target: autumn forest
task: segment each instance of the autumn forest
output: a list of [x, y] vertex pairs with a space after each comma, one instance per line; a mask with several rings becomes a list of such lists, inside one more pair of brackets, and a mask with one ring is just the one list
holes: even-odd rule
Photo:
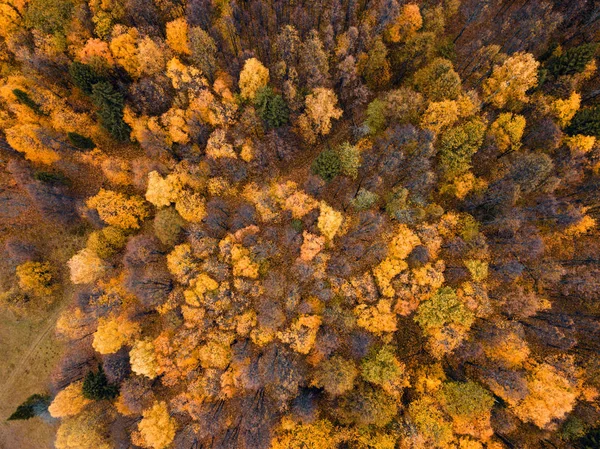
[[0, 448], [8, 449], [600, 449], [600, 171], [600, 4], [589, 0], [0, 0], [0, 355]]

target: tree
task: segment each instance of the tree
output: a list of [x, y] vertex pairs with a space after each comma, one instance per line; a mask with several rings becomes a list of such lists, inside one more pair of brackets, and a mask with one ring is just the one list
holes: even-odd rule
[[94, 149], [96, 146], [93, 140], [87, 137], [77, 133], [73, 132], [68, 132], [67, 136], [72, 145], [79, 149], [86, 150], [90, 149]]
[[123, 117], [124, 100], [122, 94], [115, 89], [111, 83], [104, 81], [92, 85], [91, 97], [98, 110], [97, 114], [103, 126], [107, 129], [112, 136], [118, 140], [124, 141], [128, 139], [131, 131], [131, 129], [128, 124], [124, 122]]
[[188, 46], [190, 50], [192, 62], [199, 67], [202, 72], [209, 80], [213, 81], [215, 73], [217, 69], [217, 62], [216, 57], [217, 47], [213, 38], [205, 31], [199, 27], [190, 27], [188, 34]]
[[389, 83], [391, 76], [391, 68], [387, 58], [387, 49], [381, 38], [377, 38], [372, 46], [363, 62], [359, 63], [362, 67], [361, 71], [369, 87], [373, 89], [379, 89], [384, 87]]
[[58, 393], [48, 408], [51, 416], [55, 418], [62, 418], [79, 414], [86, 406], [92, 403], [92, 401], [83, 395], [83, 382], [76, 382], [69, 385]]
[[518, 52], [506, 59], [502, 65], [495, 66], [490, 77], [486, 79], [483, 85], [483, 90], [486, 102], [490, 102], [498, 108], [504, 107], [507, 103], [512, 104], [525, 103], [529, 101], [526, 92], [537, 85], [538, 81], [537, 73], [538, 73], [539, 62], [529, 53]]
[[21, 404], [17, 408], [7, 419], [7, 421], [18, 420], [27, 420], [40, 415], [47, 411], [50, 404], [50, 397], [47, 395], [35, 394], [30, 396]]
[[104, 261], [97, 256], [92, 250], [85, 248], [71, 258], [67, 263], [69, 267], [71, 280], [74, 284], [84, 284], [94, 282], [102, 276], [108, 268]]
[[386, 345], [377, 350], [373, 350], [369, 355], [362, 360], [361, 365], [361, 375], [366, 381], [379, 386], [388, 391], [397, 386], [405, 386], [405, 366], [396, 357], [392, 346]]
[[549, 72], [556, 77], [566, 75], [572, 75], [578, 73], [582, 73], [593, 59], [598, 46], [596, 43], [590, 43], [571, 48], [552, 57], [546, 64]]
[[498, 117], [492, 124], [489, 130], [490, 134], [494, 139], [499, 150], [503, 151], [510, 150], [515, 150], [519, 148], [521, 144], [521, 139], [525, 130], [526, 122], [525, 117], [516, 114], [508, 113], [501, 113]]
[[116, 352], [125, 344], [129, 343], [139, 335], [140, 327], [138, 323], [129, 320], [125, 316], [99, 318], [97, 330], [94, 335], [93, 348], [101, 354], [111, 354]]
[[332, 208], [323, 201], [320, 205], [320, 213], [317, 225], [320, 232], [330, 241], [336, 236], [343, 222], [344, 218], [342, 213]]
[[381, 389], [366, 385], [362, 385], [358, 388], [354, 388], [351, 392], [340, 399], [336, 414], [342, 423], [347, 424], [355, 424], [359, 426], [366, 426], [373, 425], [377, 427], [382, 427], [389, 423], [397, 413], [397, 405], [395, 399], [388, 395]]
[[46, 296], [51, 295], [55, 290], [57, 285], [54, 285], [53, 270], [49, 262], [38, 262], [28, 261], [16, 267], [16, 272], [20, 288], [27, 292], [37, 296]]
[[336, 177], [341, 171], [341, 162], [339, 154], [331, 150], [322, 151], [313, 162], [311, 169], [313, 173], [319, 176], [326, 181], [330, 181]]
[[250, 101], [254, 100], [257, 93], [260, 89], [266, 87], [269, 81], [269, 71], [257, 58], [251, 58], [245, 61], [244, 66], [240, 74], [239, 83], [240, 93], [242, 98]]
[[109, 383], [101, 365], [98, 365], [98, 372], [89, 371], [85, 377], [83, 382], [82, 391], [84, 398], [97, 401], [100, 400], [112, 400], [119, 394], [119, 386]]
[[52, 34], [62, 32], [71, 17], [74, 7], [73, 2], [66, 0], [57, 1], [45, 0], [33, 0], [29, 2], [24, 15], [25, 23], [27, 27], [38, 30], [46, 34]]
[[413, 83], [416, 90], [432, 101], [453, 100], [457, 99], [461, 91], [461, 81], [459, 75], [455, 72], [451, 61], [446, 59], [438, 58], [419, 70], [414, 74]]
[[89, 65], [75, 61], [69, 67], [69, 72], [74, 84], [86, 94], [91, 96], [92, 92], [92, 87], [104, 79]]
[[174, 208], [164, 208], [157, 212], [155, 216], [153, 225], [155, 234], [164, 245], [173, 246], [179, 242], [183, 229], [185, 223], [183, 219]]
[[572, 410], [578, 394], [571, 380], [553, 366], [546, 363], [537, 364], [527, 376], [528, 395], [513, 408], [517, 416], [524, 421], [531, 422], [541, 428], [546, 428], [554, 419], [561, 419]]
[[135, 438], [135, 444], [148, 448], [159, 449], [163, 449], [169, 445], [174, 439], [176, 430], [176, 423], [174, 419], [170, 417], [166, 402], [165, 401], [155, 402], [151, 408], [144, 410], [142, 419], [138, 424], [139, 438]]
[[444, 287], [439, 289], [430, 299], [421, 303], [414, 319], [423, 329], [426, 334], [432, 332], [435, 328], [439, 328], [449, 324], [456, 324], [464, 327], [468, 329], [473, 323], [475, 318], [473, 313], [462, 304], [457, 297], [455, 291], [449, 287]]
[[111, 449], [111, 445], [106, 435], [106, 429], [104, 425], [103, 419], [106, 419], [106, 414], [102, 413], [98, 410], [89, 410], [77, 415], [62, 420], [60, 426], [57, 431], [55, 443], [56, 449]]
[[273, 440], [271, 445], [271, 449], [335, 449], [337, 446], [337, 439], [335, 433], [335, 429], [329, 421], [325, 420], [319, 420], [312, 423], [302, 424], [286, 421], [282, 423], [281, 430]]
[[552, 113], [557, 119], [559, 125], [563, 128], [567, 126], [580, 108], [581, 98], [579, 94], [575, 92], [572, 92], [568, 99], [557, 99], [550, 104], [550, 109]]
[[337, 152], [339, 156], [340, 165], [340, 169], [341, 173], [355, 180], [358, 176], [358, 171], [361, 165], [361, 152], [358, 147], [347, 142], [345, 142], [339, 147]]
[[333, 396], [337, 396], [345, 393], [351, 390], [354, 386], [354, 380], [359, 373], [353, 361], [348, 360], [341, 356], [334, 356], [319, 364], [315, 372], [312, 383], [317, 387], [324, 388], [326, 392]]
[[88, 237], [86, 248], [93, 252], [99, 257], [103, 259], [107, 259], [113, 256], [121, 249], [125, 246], [126, 240], [126, 236], [123, 230], [119, 228], [111, 226], [107, 226], [100, 230], [92, 232]]
[[275, 93], [272, 88], [266, 86], [257, 91], [254, 101], [255, 108], [262, 119], [270, 128], [277, 128], [288, 123], [289, 119], [289, 110], [285, 101], [281, 95]]
[[186, 55], [191, 53], [188, 44], [188, 25], [185, 18], [181, 17], [166, 24], [166, 43], [177, 53]]
[[124, 229], [138, 229], [141, 223], [148, 215], [148, 209], [143, 199], [138, 196], [127, 196], [118, 192], [110, 190], [101, 189], [95, 196], [88, 198], [86, 204], [89, 208], [96, 209], [101, 219], [109, 225]]
[[600, 106], [594, 106], [581, 109], [575, 114], [566, 130], [565, 130], [570, 136], [581, 135], [600, 137]]
[[37, 115], [43, 115], [43, 112], [38, 104], [25, 92], [20, 89], [13, 89], [13, 93], [17, 99], [19, 101], [23, 104], [27, 106], [34, 111]]
[[130, 352], [130, 360], [132, 371], [139, 375], [143, 375], [151, 379], [155, 378], [158, 374], [158, 366], [152, 341], [148, 339], [136, 340]]
[[471, 158], [482, 144], [486, 128], [486, 124], [478, 119], [473, 119], [455, 128], [450, 129], [443, 134], [439, 141], [439, 163], [441, 171], [445, 179], [450, 179], [470, 169], [471, 165]]
[[317, 88], [305, 98], [305, 110], [298, 120], [298, 126], [302, 135], [308, 143], [315, 143], [317, 135], [327, 135], [331, 129], [331, 120], [340, 118], [344, 112], [337, 107], [337, 98], [335, 94], [331, 89], [321, 88]]
[[410, 3], [402, 6], [401, 12], [387, 29], [387, 36], [389, 40], [394, 43], [402, 42], [414, 36], [416, 32], [422, 28], [423, 24], [423, 19], [418, 5]]

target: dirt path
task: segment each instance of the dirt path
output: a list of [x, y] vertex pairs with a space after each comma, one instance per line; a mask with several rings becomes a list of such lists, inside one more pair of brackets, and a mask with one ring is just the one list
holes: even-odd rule
[[29, 346], [23, 355], [19, 359], [16, 365], [9, 376], [2, 384], [0, 388], [0, 400], [4, 400], [6, 396], [18, 375], [21, 373], [26, 364], [31, 358], [33, 356], [40, 345], [48, 335], [54, 328], [59, 315], [63, 307], [59, 307], [49, 318], [45, 326], [35, 339]]

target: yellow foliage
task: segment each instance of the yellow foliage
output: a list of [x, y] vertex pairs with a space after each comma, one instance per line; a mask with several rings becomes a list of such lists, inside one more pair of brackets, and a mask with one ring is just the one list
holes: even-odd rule
[[138, 33], [136, 28], [129, 28], [128, 31], [121, 34], [113, 38], [110, 43], [110, 49], [115, 61], [123, 67], [132, 78], [137, 79], [141, 74], [140, 66], [138, 60], [138, 51], [136, 47], [136, 42], [138, 38]]
[[189, 142], [189, 135], [190, 131], [187, 120], [185, 110], [176, 107], [172, 107], [168, 111], [161, 115], [160, 120], [162, 124], [165, 128], [170, 142], [174, 143], [185, 144]]
[[283, 342], [288, 344], [297, 352], [303, 354], [308, 354], [315, 344], [317, 333], [321, 324], [322, 320], [320, 316], [312, 315], [302, 315], [293, 322], [289, 329], [277, 333], [278, 338]]
[[506, 59], [502, 65], [496, 65], [493, 70], [492, 74], [484, 83], [483, 88], [486, 99], [499, 108], [503, 107], [509, 102], [528, 102], [527, 91], [538, 84], [537, 74], [539, 63], [530, 53], [518, 52]]
[[388, 248], [388, 257], [396, 259], [405, 259], [415, 247], [421, 243], [419, 237], [411, 230], [405, 224], [401, 224], [396, 228], [396, 232], [391, 241]]
[[140, 331], [140, 327], [139, 323], [130, 321], [124, 316], [99, 318], [97, 330], [95, 333], [92, 345], [96, 351], [102, 354], [109, 354], [117, 352], [122, 346], [138, 336]]
[[56, 287], [52, 285], [53, 279], [51, 265], [47, 262], [38, 262], [28, 261], [16, 267], [16, 273], [19, 283], [19, 287], [25, 291], [33, 294], [37, 296], [47, 296], [52, 294]]
[[20, 124], [5, 130], [6, 140], [14, 149], [24, 154], [27, 159], [33, 162], [41, 163], [50, 165], [56, 162], [60, 159], [59, 153], [53, 149], [43, 144], [40, 140], [41, 127], [30, 124]]
[[269, 71], [257, 58], [251, 58], [246, 60], [243, 68], [240, 74], [239, 85], [241, 97], [248, 100], [253, 100], [258, 90], [267, 85], [269, 81]]
[[307, 96], [305, 100], [305, 110], [298, 120], [298, 126], [302, 135], [308, 143], [314, 143], [317, 135], [326, 135], [330, 132], [332, 124], [330, 120], [340, 118], [343, 113], [342, 109], [337, 107], [337, 97], [334, 91], [330, 89], [320, 87], [314, 89], [312, 93]]
[[167, 64], [167, 75], [171, 80], [172, 86], [176, 89], [185, 89], [194, 91], [195, 90], [199, 91], [201, 88], [205, 87], [207, 83], [199, 69], [185, 65], [176, 57], [170, 60]]
[[494, 138], [499, 149], [503, 151], [510, 149], [518, 149], [523, 135], [526, 124], [526, 119], [520, 115], [509, 113], [501, 113], [498, 117], [492, 124], [490, 127], [490, 135]]
[[138, 424], [139, 437], [139, 443], [142, 447], [156, 449], [165, 449], [174, 439], [176, 431], [176, 421], [170, 415], [165, 401], [157, 402], [150, 408], [143, 411], [143, 418]]
[[375, 334], [382, 334], [388, 332], [393, 332], [397, 330], [397, 321], [396, 314], [391, 311], [391, 300], [387, 299], [381, 299], [376, 305], [370, 306], [372, 305], [361, 304], [354, 309], [354, 313], [357, 317], [357, 325]]
[[312, 197], [308, 195], [302, 191], [298, 190], [286, 198], [284, 203], [284, 207], [292, 212], [292, 216], [297, 219], [301, 218], [311, 211], [317, 207], [319, 203]]
[[166, 32], [167, 38], [166, 40], [168, 44], [175, 52], [186, 55], [191, 53], [188, 44], [188, 25], [185, 18], [178, 18], [166, 24]]
[[145, 376], [153, 380], [158, 374], [159, 367], [156, 356], [153, 342], [148, 339], [143, 340], [136, 340], [129, 354], [131, 368], [134, 373]]
[[138, 42], [138, 51], [137, 56], [140, 73], [147, 75], [156, 75], [164, 72], [166, 64], [166, 57], [164, 48], [149, 37], [147, 36]]
[[138, 229], [141, 223], [148, 215], [148, 210], [146, 204], [143, 199], [137, 196], [132, 196], [128, 197], [121, 193], [109, 190], [101, 189], [97, 195], [88, 199], [85, 204], [90, 208], [96, 209], [101, 219], [110, 225], [126, 229]]
[[578, 393], [565, 376], [560, 373], [553, 366], [543, 363], [536, 366], [527, 376], [528, 395], [513, 408], [516, 415], [522, 420], [526, 422], [531, 422], [541, 428], [545, 428], [555, 419], [562, 419], [565, 415], [571, 411], [575, 403]]
[[79, 414], [85, 407], [93, 401], [86, 399], [83, 395], [83, 382], [79, 381], [71, 384], [57, 394], [48, 408], [50, 415], [55, 418], [61, 418]]
[[376, 280], [382, 295], [389, 297], [393, 297], [395, 295], [395, 291], [391, 284], [391, 280], [400, 273], [408, 268], [408, 264], [404, 260], [388, 257], [373, 269], [373, 274]]
[[576, 223], [572, 224], [565, 229], [564, 232], [565, 235], [574, 237], [578, 237], [587, 233], [596, 227], [596, 220], [588, 215], [584, 215], [581, 220]]
[[71, 280], [74, 284], [79, 284], [92, 283], [101, 277], [107, 269], [106, 263], [92, 251], [86, 248], [85, 248], [72, 257], [67, 263], [69, 267]]
[[198, 353], [198, 357], [203, 368], [207, 369], [211, 368], [224, 369], [230, 364], [232, 356], [232, 352], [229, 346], [215, 342], [210, 341], [200, 347]]
[[148, 174], [148, 185], [145, 196], [146, 200], [157, 207], [164, 207], [168, 206], [173, 202], [177, 200], [182, 188], [181, 182], [176, 174], [170, 174], [164, 178], [156, 171], [153, 171]]
[[423, 24], [423, 19], [421, 15], [419, 5], [411, 3], [403, 5], [401, 12], [396, 19], [388, 29], [387, 32], [387, 37], [391, 42], [396, 43], [406, 40], [415, 35], [416, 32], [422, 28]]
[[581, 97], [577, 92], [572, 92], [569, 98], [565, 99], [557, 99], [550, 104], [550, 109], [552, 113], [557, 119], [560, 126], [563, 127], [567, 126], [576, 113], [579, 109], [581, 104]]
[[199, 307], [202, 303], [204, 299], [205, 294], [212, 291], [216, 290], [219, 286], [219, 284], [205, 273], [201, 273], [194, 279], [190, 283], [190, 289], [185, 291], [184, 294], [187, 303], [193, 306]]
[[192, 223], [200, 223], [206, 216], [206, 211], [205, 200], [203, 196], [199, 194], [185, 190], [178, 197], [176, 201], [175, 208], [182, 218]]
[[564, 140], [573, 155], [579, 155], [589, 153], [595, 145], [596, 140], [595, 136], [588, 136], [579, 134], [574, 136], [565, 136]]
[[332, 208], [323, 201], [320, 202], [320, 214], [318, 218], [318, 229], [320, 230], [321, 234], [325, 236], [327, 240], [332, 241], [340, 229], [341, 226], [344, 219], [343, 214]]
[[56, 434], [55, 449], [112, 449], [113, 446], [108, 442], [105, 436], [105, 429], [102, 422], [106, 417], [106, 413], [101, 413], [97, 410], [91, 410], [62, 420]]
[[270, 449], [334, 449], [337, 447], [339, 436], [337, 436], [331, 423], [326, 420], [319, 420], [309, 424], [299, 424], [290, 420], [284, 419], [281, 426], [281, 430], [271, 443]]
[[256, 279], [259, 275], [259, 265], [251, 259], [251, 255], [249, 250], [241, 245], [237, 244], [232, 246], [231, 250], [231, 254], [234, 276], [241, 276]]
[[443, 129], [453, 124], [458, 120], [459, 116], [458, 104], [457, 101], [451, 100], [446, 100], [438, 102], [431, 102], [421, 118], [421, 127], [428, 129], [436, 133], [439, 133]]

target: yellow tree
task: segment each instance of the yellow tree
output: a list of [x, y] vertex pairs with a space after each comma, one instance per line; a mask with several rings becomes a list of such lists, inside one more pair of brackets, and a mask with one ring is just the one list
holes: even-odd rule
[[110, 47], [114, 60], [123, 67], [132, 78], [137, 79], [141, 75], [140, 66], [138, 60], [138, 51], [136, 45], [138, 37], [138, 31], [134, 28], [129, 28], [127, 31], [123, 30], [123, 32], [112, 39], [110, 43]]
[[148, 215], [148, 209], [144, 200], [138, 196], [127, 196], [118, 192], [102, 189], [97, 194], [86, 201], [86, 205], [90, 208], [96, 209], [101, 219], [110, 225], [125, 229], [138, 229], [141, 223]]
[[337, 119], [341, 117], [343, 113], [341, 109], [337, 107], [337, 96], [333, 90], [319, 87], [313, 90], [314, 91], [305, 98], [305, 111], [298, 119], [298, 126], [301, 134], [308, 143], [315, 143], [317, 135], [325, 135], [330, 132], [332, 124], [332, 119]]
[[576, 92], [572, 92], [568, 99], [555, 99], [550, 105], [550, 111], [557, 118], [559, 126], [564, 127], [568, 125], [579, 109], [581, 104], [581, 96]]
[[246, 60], [243, 68], [240, 74], [239, 85], [240, 91], [242, 98], [249, 100], [253, 100], [255, 97], [258, 90], [266, 86], [269, 81], [269, 71], [257, 58], [251, 58]]
[[167, 43], [175, 52], [186, 55], [191, 53], [188, 44], [188, 25], [184, 17], [182, 17], [167, 23], [166, 26]]
[[567, 376], [560, 372], [553, 366], [545, 363], [541, 363], [534, 367], [527, 377], [528, 395], [513, 408], [514, 411], [519, 418], [524, 421], [533, 423], [540, 428], [546, 428], [554, 419], [561, 419], [572, 410], [574, 406], [579, 393]]
[[423, 19], [418, 5], [413, 3], [403, 5], [400, 13], [393, 23], [389, 27], [387, 31], [387, 37], [391, 42], [396, 43], [406, 40], [414, 36], [416, 32], [422, 28], [423, 24]]
[[492, 124], [490, 127], [489, 132], [495, 141], [498, 147], [501, 151], [510, 150], [515, 150], [519, 148], [521, 139], [523, 135], [526, 124], [526, 118], [520, 115], [509, 113], [501, 113], [498, 117]]
[[151, 379], [155, 378], [158, 374], [159, 367], [157, 361], [154, 346], [151, 340], [147, 339], [135, 341], [132, 348], [129, 352], [131, 368], [134, 373], [148, 377]]
[[77, 415], [89, 404], [93, 402], [83, 396], [83, 382], [79, 381], [69, 385], [58, 393], [48, 408], [50, 415], [55, 418], [60, 418]]
[[529, 101], [526, 93], [529, 89], [536, 86], [538, 82], [537, 76], [539, 63], [530, 53], [519, 52], [506, 59], [502, 65], [495, 66], [491, 75], [484, 83], [483, 90], [487, 101], [491, 102], [495, 106], [499, 108], [503, 107], [508, 103], [512, 104]]
[[320, 203], [320, 214], [318, 220], [318, 227], [322, 235], [326, 237], [328, 241], [332, 240], [338, 232], [343, 222], [343, 214], [332, 208], [323, 201]]
[[103, 420], [106, 420], [106, 414], [97, 410], [89, 410], [82, 413], [62, 420], [60, 426], [57, 431], [55, 443], [56, 449], [110, 449], [113, 447], [109, 442], [106, 436], [106, 428]]
[[37, 162], [50, 165], [59, 160], [60, 156], [58, 152], [52, 148], [42, 143], [39, 136], [43, 129], [35, 124], [22, 124], [6, 129], [5, 133], [7, 142], [16, 150], [23, 153], [25, 157], [33, 162]]
[[101, 277], [107, 269], [107, 266], [103, 260], [90, 249], [85, 248], [72, 257], [67, 263], [69, 267], [71, 280], [74, 284], [79, 284], [92, 283]]
[[20, 265], [16, 268], [16, 272], [20, 288], [27, 292], [37, 296], [47, 296], [52, 294], [56, 287], [53, 283], [52, 268], [48, 262], [37, 262], [29, 261]]
[[176, 423], [174, 419], [170, 417], [166, 401], [157, 402], [150, 408], [143, 411], [143, 418], [138, 424], [138, 434], [133, 435], [134, 444], [147, 448], [156, 449], [164, 449], [172, 442], [175, 436], [176, 428]]
[[332, 424], [326, 420], [319, 420], [312, 423], [300, 424], [284, 418], [281, 424], [280, 430], [271, 443], [271, 449], [336, 449], [338, 442], [338, 437]]
[[117, 352], [123, 345], [131, 341], [139, 335], [140, 329], [140, 325], [127, 319], [125, 316], [120, 316], [116, 317], [99, 318], [97, 330], [94, 335], [93, 343], [92, 344], [95, 350], [102, 354], [109, 354]]

